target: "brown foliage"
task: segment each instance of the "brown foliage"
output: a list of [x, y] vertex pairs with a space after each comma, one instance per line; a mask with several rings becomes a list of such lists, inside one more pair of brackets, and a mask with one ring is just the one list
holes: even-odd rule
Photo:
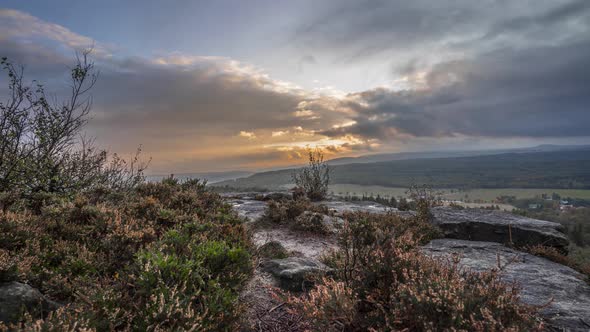
[[351, 214], [340, 236], [341, 249], [326, 257], [325, 262], [336, 270], [334, 277], [326, 280], [304, 297], [291, 296], [288, 301], [292, 312], [304, 316], [303, 321], [309, 322], [308, 329], [330, 331], [386, 331], [397, 330], [420, 331], [448, 330], [491, 331], [528, 331], [541, 330], [543, 326], [535, 315], [535, 309], [519, 303], [518, 288], [501, 282], [497, 270], [486, 273], [476, 273], [460, 268], [457, 260], [444, 262], [422, 255], [419, 250], [419, 244], [427, 241], [437, 233], [430, 225], [417, 218], [406, 221], [394, 215], [384, 216], [365, 214]]
[[13, 328], [25, 330], [41, 330], [58, 326], [105, 330], [216, 330], [231, 329], [237, 326], [241, 306], [237, 300], [238, 291], [252, 270], [250, 237], [241, 221], [219, 195], [206, 191], [203, 183], [192, 181], [181, 183], [169, 179], [160, 183], [145, 183], [130, 191], [121, 192], [102, 189], [78, 195], [73, 199], [46, 199], [39, 202], [38, 213], [26, 208], [27, 204], [16, 204], [24, 208], [0, 213], [0, 281], [17, 281], [27, 283], [37, 288], [52, 300], [67, 304], [65, 308], [43, 319], [39, 317], [23, 317], [23, 321]]

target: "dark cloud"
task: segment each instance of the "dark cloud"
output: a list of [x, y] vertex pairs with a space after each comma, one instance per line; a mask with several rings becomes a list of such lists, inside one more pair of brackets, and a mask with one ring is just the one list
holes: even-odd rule
[[459, 52], [457, 53], [488, 51], [494, 46], [492, 39], [504, 38], [497, 42], [501, 45], [525, 46], [552, 42], [584, 35], [590, 33], [590, 22], [588, 18], [589, 2], [585, 0], [535, 1], [497, 1], [493, 0], [473, 1], [468, 0], [412, 1], [370, 0], [346, 0], [344, 1], [332, 1], [310, 14], [307, 22], [302, 23], [294, 32], [294, 42], [308, 52], [322, 52], [332, 55], [339, 61], [352, 61], [383, 53], [403, 60], [409, 56], [418, 57], [443, 56], [445, 52]]
[[350, 95], [348, 99], [349, 106], [357, 111], [356, 125], [323, 131], [321, 134], [339, 136], [349, 133], [369, 138], [391, 139], [404, 134], [416, 137], [438, 137], [459, 135], [493, 137], [561, 137], [590, 136], [590, 42], [564, 46], [536, 48], [518, 51], [507, 49], [492, 52], [474, 59], [440, 64], [432, 69], [426, 77], [428, 88], [423, 90], [412, 90], [397, 92], [385, 89], [377, 89]]
[[[535, 15], [531, 15], [526, 13], [517, 16], [502, 20], [492, 25], [486, 34], [482, 38], [483, 40], [496, 38], [502, 35], [508, 35], [522, 31], [527, 31], [541, 29], [546, 33], [551, 30], [555, 33], [564, 32], [559, 28], [568, 22], [587, 19], [590, 11], [590, 2], [585, 0], [574, 1], [558, 4], [554, 7], [549, 8]], [[588, 21], [580, 23], [587, 25]]]

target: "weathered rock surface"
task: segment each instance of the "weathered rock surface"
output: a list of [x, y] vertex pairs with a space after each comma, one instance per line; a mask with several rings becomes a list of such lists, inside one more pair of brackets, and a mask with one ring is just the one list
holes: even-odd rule
[[454, 254], [459, 254], [461, 265], [474, 271], [482, 272], [498, 267], [498, 256], [502, 265], [506, 265], [501, 273], [502, 279], [509, 283], [516, 282], [521, 288], [521, 300], [525, 303], [533, 305], [544, 305], [552, 300], [550, 305], [540, 311], [542, 316], [547, 319], [550, 326], [560, 331], [590, 331], [590, 285], [584, 280], [585, 276], [570, 268], [550, 261], [546, 259], [511, 249], [497, 243], [448, 239], [437, 239], [422, 248], [424, 253], [436, 257], [448, 257]]
[[509, 243], [511, 238], [514, 245], [523, 246], [540, 244], [553, 247], [566, 252], [569, 242], [566, 236], [562, 232], [562, 226], [557, 223], [528, 218], [504, 212], [479, 209], [471, 209], [459, 210], [448, 207], [437, 207], [432, 210], [434, 217], [433, 223], [441, 228], [446, 238], [451, 238], [476, 241], [485, 241], [503, 243]]
[[283, 227], [284, 228], [264, 229], [257, 230], [253, 235], [254, 242], [257, 246], [261, 246], [270, 241], [276, 241], [278, 242], [289, 251], [306, 257], [319, 258], [324, 252], [337, 248], [336, 242], [334, 238], [321, 235], [307, 234], [304, 236], [299, 232]]
[[34, 317], [38, 317], [50, 311], [57, 309], [59, 306], [58, 304], [45, 298], [38, 290], [26, 284], [15, 282], [10, 282], [0, 285], [0, 321], [7, 322], [16, 322], [20, 317], [23, 312], [29, 312]]
[[292, 291], [300, 291], [309, 288], [313, 283], [313, 278], [320, 277], [329, 271], [329, 268], [324, 264], [313, 258], [301, 257], [290, 257], [283, 259], [276, 259], [263, 262], [262, 267], [264, 271], [269, 273], [278, 279], [280, 288]]
[[227, 200], [228, 203], [231, 204], [234, 209], [240, 217], [246, 218], [247, 221], [252, 222], [257, 220], [263, 216], [267, 206], [267, 202], [256, 200], [250, 199], [232, 198]]
[[[231, 204], [241, 217], [245, 217], [249, 221], [254, 221], [262, 217], [267, 206], [267, 202], [271, 196], [273, 200], [284, 200], [288, 199], [289, 193], [269, 193], [265, 194], [257, 193], [227, 193], [222, 195], [226, 197], [226, 201]], [[359, 202], [350, 202], [333, 200], [314, 203], [325, 206], [336, 215], [341, 215], [346, 212], [360, 212], [383, 213], [391, 211], [397, 211], [397, 209], [388, 207], [377, 203], [361, 201]]]
[[381, 213], [385, 213], [389, 211], [397, 211], [397, 209], [388, 207], [377, 203], [365, 201], [351, 202], [345, 201], [332, 200], [328, 201], [323, 201], [316, 203], [326, 206], [329, 210], [334, 212], [335, 214], [340, 215], [346, 212], [360, 212]]
[[273, 192], [265, 194], [260, 198], [264, 201], [271, 201], [269, 200], [278, 201], [285, 201], [292, 200], [293, 198], [292, 194], [287, 192]]

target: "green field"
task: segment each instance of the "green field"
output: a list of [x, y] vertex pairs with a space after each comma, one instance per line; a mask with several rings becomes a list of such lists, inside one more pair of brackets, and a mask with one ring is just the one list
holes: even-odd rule
[[[495, 188], [493, 189], [470, 189], [466, 190], [448, 189], [440, 189], [443, 198], [451, 200], [467, 200], [471, 201], [478, 200], [489, 202], [502, 195], [511, 196], [516, 196], [517, 199], [524, 198], [533, 198], [539, 196], [544, 193], [549, 195], [554, 192], [563, 197], [567, 197], [583, 199], [590, 199], [590, 190], [566, 189], [532, 189], [526, 188], [522, 189], [518, 188]], [[336, 195], [354, 195], [358, 196], [367, 195], [393, 196], [395, 197], [406, 196], [406, 188], [397, 188], [378, 186], [370, 186], [350, 184], [335, 184], [330, 186], [330, 192]]]

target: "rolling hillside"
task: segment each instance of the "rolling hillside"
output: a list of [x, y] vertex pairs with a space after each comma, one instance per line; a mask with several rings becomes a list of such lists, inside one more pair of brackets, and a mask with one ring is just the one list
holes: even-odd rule
[[[332, 166], [332, 184], [345, 183], [363, 185], [377, 185], [395, 187], [406, 187], [414, 183], [421, 184], [429, 184], [435, 187], [446, 188], [563, 188], [586, 189], [590, 188], [590, 148], [583, 148], [579, 150], [555, 151], [549, 152], [515, 153], [464, 157], [415, 159], [368, 163], [358, 163]], [[244, 178], [217, 183], [216, 186], [228, 186], [238, 188], [258, 187], [275, 188], [291, 183], [292, 169], [258, 173]]]

